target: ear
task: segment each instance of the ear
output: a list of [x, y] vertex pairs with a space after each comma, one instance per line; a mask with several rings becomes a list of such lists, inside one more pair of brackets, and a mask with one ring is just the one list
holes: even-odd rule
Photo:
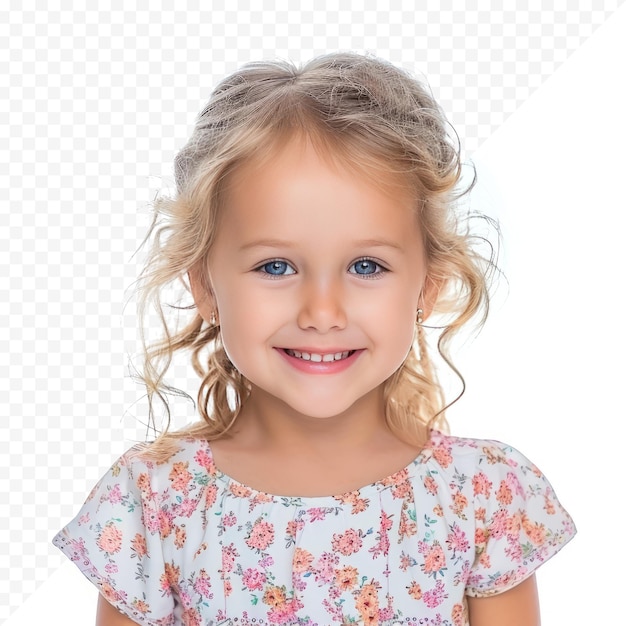
[[204, 283], [208, 281], [208, 277], [204, 281], [197, 268], [192, 268], [188, 273], [189, 284], [192, 295], [199, 314], [207, 323], [211, 323], [211, 319], [216, 315], [216, 302], [211, 288]]
[[446, 281], [434, 278], [427, 274], [425, 279], [419, 299], [419, 306], [423, 312], [423, 318], [424, 320], [430, 316], [437, 303], [441, 291], [445, 284]]

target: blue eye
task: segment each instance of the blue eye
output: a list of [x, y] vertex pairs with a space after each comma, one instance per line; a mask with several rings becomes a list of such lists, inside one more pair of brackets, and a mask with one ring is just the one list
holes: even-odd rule
[[387, 270], [378, 263], [370, 259], [361, 259], [352, 264], [349, 272], [355, 274], [362, 276], [372, 276], [381, 274]]
[[283, 276], [288, 275], [295, 274], [295, 271], [291, 265], [285, 261], [279, 260], [274, 260], [266, 263], [259, 267], [257, 271], [273, 276]]

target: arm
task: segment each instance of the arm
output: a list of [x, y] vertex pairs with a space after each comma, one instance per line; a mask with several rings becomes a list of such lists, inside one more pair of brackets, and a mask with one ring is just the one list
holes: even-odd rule
[[500, 594], [482, 598], [468, 597], [469, 622], [471, 626], [540, 626], [539, 602], [535, 574], [511, 589]]
[[107, 601], [106, 601], [102, 595], [99, 595], [97, 607], [96, 622], [96, 626], [137, 626], [135, 622], [120, 612]]

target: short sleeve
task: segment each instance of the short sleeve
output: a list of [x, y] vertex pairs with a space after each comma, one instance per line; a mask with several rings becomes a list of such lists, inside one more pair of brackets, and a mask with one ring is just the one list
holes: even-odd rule
[[151, 484], [151, 464], [140, 462], [132, 452], [119, 459], [95, 486], [77, 516], [54, 537], [53, 544], [75, 563], [89, 580], [96, 585], [105, 599], [138, 624], [153, 626], [165, 626], [174, 624], [174, 602], [168, 582], [158, 527], [158, 497]]
[[533, 574], [536, 569], [560, 550], [577, 533], [573, 521], [558, 500], [549, 482], [539, 469], [517, 450], [498, 442], [482, 442], [478, 449], [479, 454], [472, 482], [474, 498], [476, 555], [466, 586], [466, 595], [480, 597], [501, 593], [515, 586]]

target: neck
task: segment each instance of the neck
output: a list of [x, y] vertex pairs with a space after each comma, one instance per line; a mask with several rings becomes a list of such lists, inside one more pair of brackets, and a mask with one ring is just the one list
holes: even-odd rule
[[335, 450], [362, 449], [379, 441], [382, 436], [389, 437], [391, 433], [385, 421], [382, 391], [379, 387], [362, 398], [342, 413], [328, 417], [314, 417], [297, 412], [281, 401], [255, 387], [246, 401], [236, 422], [233, 433], [242, 443], [268, 448], [314, 452], [322, 449], [325, 454], [331, 453]]

